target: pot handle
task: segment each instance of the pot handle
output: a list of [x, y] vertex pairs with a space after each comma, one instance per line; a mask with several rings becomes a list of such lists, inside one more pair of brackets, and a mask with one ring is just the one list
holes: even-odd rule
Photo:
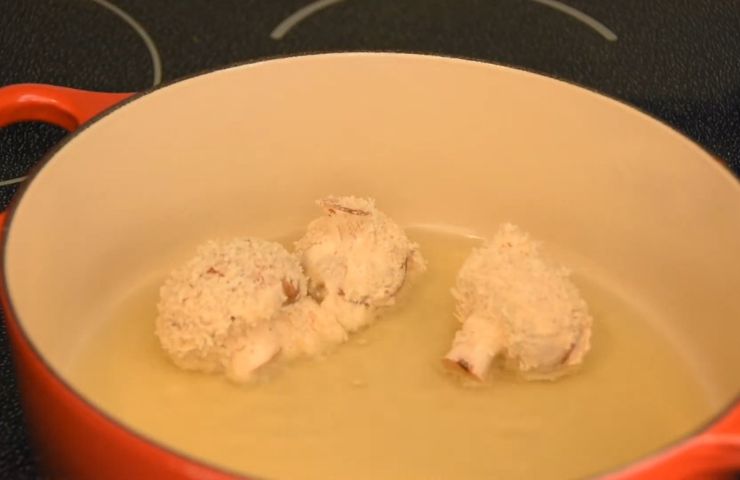
[[16, 122], [32, 121], [40, 121], [50, 123], [72, 131], [98, 114], [131, 96], [133, 93], [114, 93], [94, 92], [56, 86], [40, 84], [17, 84], [0, 88], [0, 128]]
[[740, 471], [740, 406], [736, 405], [730, 412], [705, 431], [655, 456], [646, 459], [624, 470], [601, 478], [608, 480], [697, 479], [710, 479], [735, 478]]
[[[116, 93], [94, 92], [50, 85], [40, 84], [16, 84], [0, 88], [0, 128], [15, 123], [29, 121], [40, 121], [59, 126], [71, 132], [75, 130], [92, 118], [133, 95], [133, 93]], [[0, 224], [4, 224], [5, 212], [0, 212]]]

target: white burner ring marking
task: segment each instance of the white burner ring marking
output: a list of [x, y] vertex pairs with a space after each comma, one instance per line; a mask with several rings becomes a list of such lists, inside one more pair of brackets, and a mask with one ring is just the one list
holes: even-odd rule
[[345, 0], [318, 0], [301, 8], [280, 22], [271, 33], [270, 37], [275, 40], [280, 40], [293, 28], [302, 21], [319, 11], [341, 2]]
[[586, 25], [601, 35], [607, 40], [612, 42], [616, 41], [618, 37], [613, 31], [597, 20], [581, 11], [556, 0], [532, 0], [532, 1], [559, 11], [577, 20]]
[[116, 15], [124, 21], [140, 36], [149, 52], [152, 61], [153, 75], [153, 85], [159, 84], [162, 79], [162, 64], [160, 55], [156, 46], [149, 34], [134, 18], [124, 11], [106, 0], [91, 0], [95, 3], [105, 8]]
[[[557, 0], [530, 0], [556, 10], [571, 17], [584, 24], [598, 33], [607, 40], [612, 42], [618, 39], [617, 35], [602, 23], [592, 17], [577, 9]], [[275, 27], [269, 36], [274, 40], [280, 40], [292, 29], [298, 24], [307, 18], [319, 11], [341, 2], [345, 0], [318, 0], [303, 7], [292, 14]]]
[[12, 179], [4, 180], [0, 181], [0, 187], [10, 186], [15, 184], [20, 183], [25, 180], [28, 176], [24, 176], [22, 177], [17, 177]]

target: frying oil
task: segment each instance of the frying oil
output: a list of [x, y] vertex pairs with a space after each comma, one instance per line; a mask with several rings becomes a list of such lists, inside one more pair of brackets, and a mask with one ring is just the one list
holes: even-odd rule
[[457, 271], [477, 240], [418, 228], [408, 234], [420, 243], [429, 270], [406, 289], [398, 303], [376, 323], [321, 358], [299, 361], [269, 370], [259, 381], [247, 386], [236, 386], [222, 377], [181, 371], [168, 362], [153, 333], [160, 278], [121, 301], [107, 322], [85, 344], [71, 362], [71, 382], [103, 409], [142, 434], [186, 454], [224, 468], [262, 478], [289, 479], [412, 479], [571, 478], [601, 472], [647, 454], [690, 431], [711, 414], [710, 401], [690, 365], [635, 307], [595, 279], [574, 276], [595, 317], [592, 348], [578, 372], [553, 382], [528, 382], [495, 370], [486, 385], [472, 385], [446, 370], [440, 362], [458, 325], [450, 292]]

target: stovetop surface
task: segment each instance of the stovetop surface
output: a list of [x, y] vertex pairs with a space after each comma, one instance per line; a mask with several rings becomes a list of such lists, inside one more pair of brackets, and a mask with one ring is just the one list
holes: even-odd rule
[[[139, 91], [198, 72], [241, 62], [300, 53], [346, 51], [393, 51], [442, 54], [506, 64], [557, 77], [609, 95], [639, 108], [685, 133], [740, 173], [740, 1], [736, 0], [504, 0], [89, 0], [0, 0], [0, 86], [24, 82], [48, 83], [100, 91]], [[34, 479], [38, 477], [33, 450], [27, 443], [3, 325], [0, 329], [0, 478]], [[5, 206], [17, 188], [17, 182], [40, 157], [66, 134], [62, 129], [31, 122], [0, 129], [0, 201]]]

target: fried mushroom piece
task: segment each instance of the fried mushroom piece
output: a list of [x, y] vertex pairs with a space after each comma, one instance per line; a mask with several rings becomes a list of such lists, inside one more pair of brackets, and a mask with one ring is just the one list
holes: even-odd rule
[[449, 364], [460, 368], [476, 379], [484, 379], [495, 357], [503, 356], [507, 365], [524, 373], [531, 378], [555, 378], [568, 367], [581, 363], [590, 346], [592, 320], [586, 304], [564, 268], [548, 264], [541, 255], [539, 245], [516, 226], [506, 223], [497, 232], [492, 239], [473, 251], [460, 270], [453, 293], [457, 303], [457, 317], [463, 324], [455, 336], [450, 350], [444, 358]]
[[224, 372], [229, 377], [239, 382], [248, 380], [253, 372], [272, 359], [281, 349], [279, 336], [275, 330], [274, 321], [280, 310], [306, 297], [307, 282], [297, 259], [277, 243], [253, 238], [241, 238], [222, 242], [210, 241], [199, 248], [194, 258], [172, 272], [161, 287], [155, 331], [162, 347], [176, 365], [184, 369], [208, 372]]
[[391, 305], [410, 272], [422, 272], [426, 268], [417, 245], [409, 240], [402, 228], [383, 213], [376, 209], [374, 200], [349, 196], [345, 197], [329, 196], [316, 202], [324, 210], [324, 215], [311, 222], [305, 235], [296, 242], [296, 251], [309, 280], [309, 294], [321, 304], [323, 310], [333, 315], [347, 332], [353, 332], [369, 324], [374, 319], [379, 308]]

